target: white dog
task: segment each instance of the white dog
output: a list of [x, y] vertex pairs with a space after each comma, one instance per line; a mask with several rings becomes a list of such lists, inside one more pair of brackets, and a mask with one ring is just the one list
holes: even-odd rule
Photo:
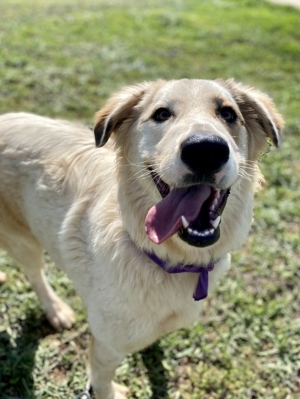
[[127, 353], [145, 348], [164, 334], [192, 324], [199, 319], [203, 300], [229, 265], [231, 251], [239, 249], [246, 240], [252, 220], [253, 196], [262, 178], [256, 160], [266, 148], [268, 139], [278, 146], [283, 123], [269, 96], [231, 81], [185, 80], [149, 82], [126, 88], [112, 98], [96, 116], [95, 133], [96, 147], [90, 130], [72, 123], [24, 113], [7, 114], [0, 117], [0, 244], [22, 267], [46, 310], [48, 319], [56, 328], [72, 326], [74, 312], [54, 292], [45, 279], [43, 272], [43, 248], [48, 251], [53, 261], [69, 275], [85, 304], [92, 336], [90, 347], [90, 381], [98, 399], [125, 399], [127, 389], [112, 382], [116, 368]]

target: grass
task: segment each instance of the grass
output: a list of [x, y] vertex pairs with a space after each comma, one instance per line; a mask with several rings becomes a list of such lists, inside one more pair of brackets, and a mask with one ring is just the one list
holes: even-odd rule
[[[253, 229], [247, 245], [233, 256], [232, 269], [221, 282], [214, 296], [206, 305], [204, 318], [192, 330], [181, 330], [166, 337], [146, 351], [128, 356], [118, 370], [117, 381], [130, 385], [132, 398], [151, 399], [223, 399], [270, 398], [283, 399], [298, 398], [300, 394], [300, 273], [299, 269], [300, 183], [299, 109], [300, 89], [299, 59], [300, 13], [288, 7], [275, 6], [259, 0], [181, 0], [160, 2], [156, 0], [116, 2], [89, 0], [83, 2], [67, 0], [2, 0], [0, 34], [0, 112], [20, 110], [83, 121], [91, 125], [94, 113], [104, 102], [110, 93], [125, 84], [159, 78], [199, 77], [203, 78], [232, 77], [258, 87], [272, 95], [286, 120], [284, 146], [279, 152], [272, 151], [260, 162], [268, 184], [257, 196]], [[8, 274], [8, 281], [0, 287], [0, 399], [73, 398], [84, 388], [86, 351], [89, 333], [82, 304], [65, 275], [50, 265], [48, 275], [52, 284], [62, 297], [66, 297], [78, 314], [73, 330], [57, 333], [49, 325], [35, 296], [22, 274], [5, 253], [0, 252], [0, 269]]]

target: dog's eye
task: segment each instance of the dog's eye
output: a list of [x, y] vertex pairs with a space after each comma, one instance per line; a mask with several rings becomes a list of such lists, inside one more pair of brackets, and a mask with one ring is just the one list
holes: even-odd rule
[[220, 115], [226, 122], [231, 123], [235, 122], [237, 118], [237, 116], [234, 110], [230, 107], [222, 107], [220, 111]]
[[155, 121], [159, 122], [163, 122], [169, 120], [172, 115], [170, 111], [168, 109], [164, 108], [160, 108], [156, 110], [152, 117]]

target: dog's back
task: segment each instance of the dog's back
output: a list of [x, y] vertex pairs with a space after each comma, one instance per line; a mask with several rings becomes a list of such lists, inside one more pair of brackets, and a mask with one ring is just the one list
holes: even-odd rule
[[50, 321], [56, 328], [63, 327], [70, 327], [73, 321], [73, 311], [65, 303], [60, 300], [46, 281], [42, 268], [44, 263], [43, 254], [43, 249], [47, 250], [56, 264], [64, 269], [59, 235], [68, 213], [76, 201], [80, 202], [83, 198], [92, 197], [101, 182], [105, 183], [114, 159], [113, 153], [108, 147], [100, 152], [95, 147], [93, 132], [82, 126], [65, 121], [57, 120], [24, 113], [12, 113], [0, 116], [0, 247], [6, 250], [23, 268], [28, 279], [37, 293], [45, 308]]

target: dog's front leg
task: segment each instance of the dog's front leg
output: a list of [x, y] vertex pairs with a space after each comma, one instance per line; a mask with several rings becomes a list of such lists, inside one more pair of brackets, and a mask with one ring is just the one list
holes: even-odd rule
[[97, 399], [126, 399], [128, 390], [125, 386], [122, 386], [112, 381], [114, 377], [115, 371], [123, 359], [123, 355], [119, 354], [114, 348], [108, 345], [92, 336], [91, 338], [89, 352], [89, 372], [91, 385]]

